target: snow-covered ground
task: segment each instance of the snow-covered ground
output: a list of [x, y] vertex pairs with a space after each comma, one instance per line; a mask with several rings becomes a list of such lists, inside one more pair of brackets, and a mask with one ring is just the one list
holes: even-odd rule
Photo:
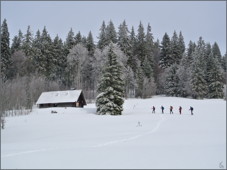
[[[24, 116], [10, 117], [6, 118], [6, 125], [5, 129], [1, 131], [1, 169], [11, 168], [27, 169], [55, 168], [53, 169], [64, 168], [83, 169], [118, 168], [141, 169], [146, 168], [151, 169], [166, 168], [170, 169], [185, 168], [209, 169], [226, 168], [226, 101], [220, 99], [198, 100], [170, 97], [156, 96], [150, 99], [129, 99], [125, 101], [123, 116], [95, 115], [95, 104], [90, 104], [83, 108], [62, 108], [34, 109], [31, 114]], [[194, 106], [194, 115], [190, 116], [189, 106]], [[180, 105], [183, 107], [183, 114], [179, 116], [178, 109]], [[174, 109], [174, 114], [170, 116], [169, 111], [170, 104]], [[165, 114], [161, 114], [160, 105], [165, 106]], [[156, 105], [156, 114], [152, 114], [151, 107]], [[51, 110], [56, 110], [58, 114], [51, 114]], [[137, 126], [139, 121], [142, 126]]]

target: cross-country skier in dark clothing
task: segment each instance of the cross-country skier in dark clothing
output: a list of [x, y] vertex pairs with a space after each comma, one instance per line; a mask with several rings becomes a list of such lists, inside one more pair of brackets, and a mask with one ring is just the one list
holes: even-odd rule
[[173, 108], [174, 107], [170, 106], [170, 115], [172, 113], [173, 115]]
[[191, 105], [189, 110], [191, 111], [191, 115], [193, 115], [193, 106], [192, 108]]
[[155, 107], [153, 105], [152, 109], [152, 113], [155, 113]]
[[164, 108], [165, 107], [161, 106], [162, 114], [164, 114]]
[[180, 105], [179, 110], [180, 115], [181, 114], [182, 108]]

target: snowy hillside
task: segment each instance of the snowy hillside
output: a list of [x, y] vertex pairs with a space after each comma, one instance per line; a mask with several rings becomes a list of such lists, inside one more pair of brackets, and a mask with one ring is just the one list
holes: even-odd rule
[[[95, 114], [95, 104], [90, 104], [83, 108], [72, 108], [34, 109], [30, 115], [6, 118], [6, 128], [1, 131], [1, 168], [16, 168], [20, 169], [31, 168], [67, 168], [93, 168], [128, 168], [132, 169], [153, 168], [214, 168], [226, 168], [226, 101], [220, 99], [200, 100], [156, 96], [150, 99], [129, 99], [125, 101], [123, 115], [121, 116], [101, 116]], [[194, 115], [190, 116], [189, 106], [194, 106]], [[169, 109], [172, 104], [174, 115], [169, 115]], [[152, 114], [151, 106], [156, 106], [156, 114]], [[161, 105], [165, 106], [165, 114], [161, 114]], [[181, 105], [183, 114], [179, 116], [178, 109]], [[58, 112], [56, 114], [51, 114], [52, 109]]]

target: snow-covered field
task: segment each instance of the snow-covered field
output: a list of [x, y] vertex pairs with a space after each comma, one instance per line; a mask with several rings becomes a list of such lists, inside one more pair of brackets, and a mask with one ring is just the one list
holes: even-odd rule
[[[6, 125], [5, 129], [1, 131], [1, 169], [9, 168], [28, 169], [52, 168], [56, 169], [61, 168], [66, 168], [81, 169], [86, 168], [99, 169], [118, 168], [141, 169], [146, 168], [150, 169], [167, 168], [189, 168], [206, 169], [211, 168], [215, 169], [222, 168], [226, 168], [226, 101], [220, 99], [198, 100], [170, 97], [156, 96], [150, 99], [129, 99], [125, 101], [123, 115], [121, 116], [101, 116], [95, 114], [95, 104], [90, 104], [83, 108], [62, 108], [34, 109], [31, 114], [24, 116], [10, 117], [6, 118]], [[189, 106], [194, 106], [194, 115], [190, 116]], [[179, 116], [178, 109], [180, 105], [183, 107], [183, 114]], [[170, 116], [169, 111], [170, 104], [174, 109], [174, 114]], [[165, 114], [161, 114], [160, 105], [165, 106]], [[152, 114], [151, 107], [156, 105], [156, 114]], [[51, 110], [56, 110], [58, 114], [51, 114]], [[139, 121], [142, 126], [137, 126]]]

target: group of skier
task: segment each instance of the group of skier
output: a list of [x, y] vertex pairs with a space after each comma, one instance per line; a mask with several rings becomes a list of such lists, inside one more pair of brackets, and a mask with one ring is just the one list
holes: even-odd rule
[[[191, 111], [191, 115], [193, 115], [193, 110], [194, 110], [192, 106], [191, 105], [189, 110]], [[170, 106], [170, 114], [173, 114], [173, 106]], [[179, 113], [182, 114], [182, 108], [183, 107], [179, 106]], [[164, 108], [165, 107], [161, 106], [162, 114], [164, 114]], [[155, 113], [155, 108], [153, 105], [152, 109], [152, 113]]]

